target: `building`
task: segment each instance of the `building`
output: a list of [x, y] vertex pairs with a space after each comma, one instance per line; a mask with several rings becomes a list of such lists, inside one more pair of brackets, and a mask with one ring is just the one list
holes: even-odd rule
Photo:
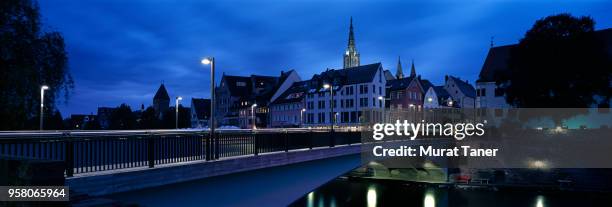
[[398, 61], [398, 71], [396, 74], [397, 79], [389, 80], [386, 85], [388, 94], [389, 107], [393, 109], [405, 109], [409, 108], [418, 110], [422, 110], [424, 102], [423, 98], [428, 89], [433, 86], [428, 80], [423, 79], [419, 76], [417, 76], [413, 60], [411, 67], [411, 72], [409, 77], [403, 77], [403, 73], [401, 73], [401, 63], [402, 62]]
[[[268, 105], [273, 98], [277, 98], [283, 91], [290, 87], [293, 82], [300, 79], [295, 71], [293, 70], [287, 72], [281, 71], [280, 76], [262, 76], [258, 75], [244, 76], [235, 76], [223, 75], [220, 85], [216, 91], [217, 102], [216, 113], [216, 118], [220, 126], [237, 126], [243, 128], [252, 128], [254, 119], [257, 127], [265, 127], [268, 125], [269, 113]], [[252, 115], [251, 111], [255, 112], [255, 116]]]
[[[329, 126], [335, 119], [338, 126], [351, 126], [358, 125], [362, 119], [362, 111], [383, 108], [383, 101], [378, 98], [384, 97], [386, 81], [381, 63], [376, 63], [342, 69], [329, 69], [320, 74], [316, 74], [308, 81], [305, 102], [306, 106], [304, 126], [320, 127], [318, 126]], [[332, 101], [331, 92], [333, 91], [334, 100]], [[325, 89], [325, 85], [331, 86]], [[334, 112], [332, 115], [332, 107]]]
[[194, 128], [205, 128], [209, 127], [210, 114], [211, 110], [211, 103], [210, 99], [191, 98], [191, 102], [190, 113], [191, 127]]
[[444, 89], [449, 93], [453, 100], [453, 104], [457, 104], [457, 107], [462, 108], [475, 108], [475, 104], [476, 92], [473, 86], [466, 81], [460, 79], [456, 77], [446, 75], [445, 80]]
[[[500, 76], [510, 71], [507, 64], [510, 57], [510, 51], [518, 45], [514, 44], [511, 45], [499, 46], [490, 48], [484, 63], [479, 74], [476, 84], [476, 107], [481, 108], [510, 108], [512, 106], [506, 102], [505, 92], [504, 88], [507, 87], [506, 83], [496, 84]], [[596, 36], [601, 39], [607, 52], [608, 59], [612, 60], [612, 28], [595, 31]]]
[[163, 113], [167, 110], [168, 110], [170, 102], [170, 98], [166, 89], [163, 83], [162, 83], [158, 89], [153, 99], [153, 107], [158, 118], [162, 120]]
[[301, 126], [304, 122], [305, 102], [305, 97], [308, 90], [309, 81], [299, 81], [295, 82], [277, 98], [271, 102], [270, 107], [270, 127], [297, 127]]
[[455, 103], [450, 95], [443, 86], [434, 86], [429, 88], [425, 94], [424, 105], [423, 103], [424, 108], [428, 109], [437, 108], [446, 108], [455, 107], [457, 103]]
[[348, 45], [346, 50], [343, 56], [343, 69], [355, 67], [360, 66], [360, 55], [356, 48], [354, 34], [353, 29], [352, 18], [351, 16], [350, 23], [349, 32]]
[[70, 129], [77, 130], [92, 129], [96, 129], [98, 125], [98, 124], [94, 122], [98, 122], [97, 117], [96, 115], [72, 114], [70, 118]]
[[479, 75], [479, 77], [476, 83], [476, 108], [510, 108], [510, 105], [505, 101], [504, 85], [500, 85], [496, 84], [496, 75], [501, 71], [508, 71], [507, 62], [510, 56], [510, 51], [517, 45], [505, 45], [507, 46], [492, 47], [489, 51]]

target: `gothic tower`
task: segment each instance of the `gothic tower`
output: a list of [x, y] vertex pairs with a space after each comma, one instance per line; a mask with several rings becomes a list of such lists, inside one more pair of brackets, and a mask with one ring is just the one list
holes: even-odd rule
[[416, 72], [414, 64], [414, 60], [412, 60], [411, 71], [410, 77], [416, 77]]
[[403, 70], [401, 65], [401, 61], [399, 56], [398, 58], [398, 62], [396, 74], [396, 78], [399, 79], [403, 78], [404, 77]]
[[344, 60], [343, 64], [343, 68], [347, 68], [359, 66], [360, 64], [360, 56], [356, 49], [354, 37], [352, 21], [352, 17], [351, 16], [350, 23], [348, 44], [348, 46], [345, 52], [343, 60]]
[[166, 89], [163, 83], [162, 83], [156, 93], [153, 99], [153, 106], [157, 117], [161, 119], [162, 114], [167, 110], [168, 110], [169, 106], [170, 98]]

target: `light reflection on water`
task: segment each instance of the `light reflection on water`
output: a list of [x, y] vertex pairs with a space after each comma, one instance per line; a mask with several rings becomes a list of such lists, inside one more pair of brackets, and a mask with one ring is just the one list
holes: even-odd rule
[[310, 207], [314, 207], [314, 192], [310, 192], [307, 196], [307, 206]]
[[377, 196], [376, 187], [374, 185], [370, 185], [368, 189], [367, 196], [367, 206], [370, 207], [376, 207], [377, 205]]
[[435, 196], [433, 191], [432, 190], [428, 190], [425, 194], [424, 201], [424, 207], [435, 207]]
[[544, 200], [544, 196], [540, 195], [539, 194], [536, 198], [536, 205], [534, 206], [539, 207], [545, 207]]

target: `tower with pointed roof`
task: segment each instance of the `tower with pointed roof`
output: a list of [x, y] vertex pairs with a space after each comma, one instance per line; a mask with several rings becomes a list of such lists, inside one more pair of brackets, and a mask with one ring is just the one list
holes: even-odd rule
[[348, 46], [343, 57], [343, 68], [348, 68], [355, 67], [360, 65], [360, 56], [356, 48], [355, 43], [354, 34], [353, 30], [352, 17], [351, 16], [350, 22], [349, 35], [348, 42]]
[[416, 77], [416, 72], [414, 64], [414, 60], [412, 60], [411, 70], [410, 77]]
[[403, 70], [401, 65], [401, 61], [399, 55], [398, 58], [398, 62], [396, 74], [396, 78], [399, 79], [403, 78], [404, 77]]
[[159, 118], [160, 118], [164, 111], [168, 110], [169, 106], [170, 98], [166, 89], [163, 83], [162, 83], [156, 93], [153, 99], [153, 105], [155, 112]]

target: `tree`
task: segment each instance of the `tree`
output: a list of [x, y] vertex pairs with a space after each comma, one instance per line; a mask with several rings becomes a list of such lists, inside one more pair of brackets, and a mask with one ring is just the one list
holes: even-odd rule
[[[506, 92], [506, 98], [509, 103], [519, 108], [586, 108], [598, 104], [606, 104], [610, 96], [609, 86], [612, 68], [606, 53], [604, 44], [596, 35], [594, 28], [595, 22], [589, 17], [574, 17], [569, 14], [559, 14], [536, 21], [532, 28], [528, 30], [517, 46], [511, 52], [508, 64], [510, 69], [508, 73], [501, 75], [501, 80], [498, 84], [507, 83]], [[594, 97], [606, 97], [598, 100]]]
[[129, 105], [125, 104], [122, 104], [114, 110], [111, 116], [110, 120], [110, 124], [109, 128], [111, 129], [118, 130], [135, 129], [136, 127], [136, 119]]
[[[176, 111], [175, 107], [170, 107], [169, 109], [164, 112], [163, 117], [162, 124], [162, 128], [167, 129], [172, 129], [176, 128]], [[190, 117], [191, 113], [189, 108], [186, 108], [181, 105], [179, 105], [179, 117], [178, 124], [179, 128], [187, 128], [191, 127], [191, 121]]]
[[155, 111], [153, 107], [149, 106], [142, 113], [140, 118], [139, 127], [141, 129], [155, 129], [160, 127], [160, 120], [159, 120]]
[[54, 111], [56, 98], [62, 95], [67, 99], [74, 86], [73, 81], [68, 69], [68, 60], [63, 37], [58, 32], [41, 30], [40, 16], [38, 4], [31, 0], [1, 0], [0, 5], [0, 130], [19, 129], [24, 129], [29, 119], [38, 115], [40, 103], [40, 89], [42, 85], [48, 85], [51, 89], [45, 92], [45, 105], [48, 111]]

